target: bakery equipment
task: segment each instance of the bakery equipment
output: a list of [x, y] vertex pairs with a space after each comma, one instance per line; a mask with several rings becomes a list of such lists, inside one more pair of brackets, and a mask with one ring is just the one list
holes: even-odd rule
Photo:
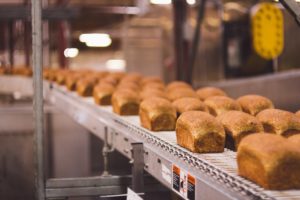
[[[102, 127], [107, 127], [109, 136], [113, 138], [109, 144], [129, 159], [133, 158], [131, 150], [137, 142], [142, 144], [144, 154], [143, 165], [144, 170], [146, 171], [170, 189], [180, 195], [188, 199], [188, 194], [191, 200], [194, 194], [195, 199], [295, 199], [300, 198], [300, 190], [282, 191], [268, 191], [242, 178], [237, 175], [236, 153], [225, 148], [225, 153], [211, 154], [194, 154], [176, 144], [176, 137], [175, 132], [171, 131], [155, 133], [147, 130], [140, 126], [138, 116], [119, 116], [113, 113], [111, 106], [105, 106], [101, 107], [96, 105], [91, 97], [84, 98], [79, 96], [73, 92], [69, 92], [65, 87], [54, 84], [50, 90], [51, 83], [45, 82], [46, 99], [58, 108], [63, 110], [78, 123], [85, 127], [98, 137], [104, 140], [106, 131]], [[189, 187], [189, 191], [178, 189], [178, 179], [185, 175], [190, 177], [186, 180]], [[50, 182], [45, 194], [49, 197], [58, 197], [61, 189], [52, 188]], [[70, 185], [66, 185], [65, 193]], [[76, 191], [70, 189], [69, 194]], [[178, 170], [182, 172], [178, 174]]]

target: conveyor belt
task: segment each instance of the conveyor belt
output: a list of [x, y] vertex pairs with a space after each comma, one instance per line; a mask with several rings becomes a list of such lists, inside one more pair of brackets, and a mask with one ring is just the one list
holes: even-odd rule
[[46, 98], [56, 105], [69, 115], [75, 120], [89, 129], [101, 138], [101, 132], [97, 126], [101, 124], [109, 127], [112, 131], [114, 147], [126, 156], [130, 158], [130, 142], [137, 141], [143, 142], [145, 151], [147, 155], [145, 158], [145, 170], [147, 171], [168, 187], [174, 190], [170, 181], [162, 168], [167, 169], [167, 173], [171, 172], [173, 163], [196, 178], [196, 184], [195, 191], [196, 199], [277, 199], [281, 200], [290, 199], [300, 199], [300, 190], [278, 191], [268, 191], [249, 181], [237, 175], [236, 153], [226, 149], [224, 153], [198, 154], [190, 152], [176, 144], [176, 136], [174, 131], [166, 132], [152, 132], [141, 127], [138, 116], [121, 117], [113, 113], [111, 106], [96, 106], [92, 98], [85, 98], [79, 97], [76, 93], [67, 91], [65, 87], [54, 85], [53, 90], [48, 89], [48, 84], [45, 84]]

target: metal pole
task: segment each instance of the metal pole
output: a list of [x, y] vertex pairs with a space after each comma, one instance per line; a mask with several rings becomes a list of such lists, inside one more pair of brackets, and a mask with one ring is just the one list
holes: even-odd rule
[[193, 38], [192, 46], [192, 50], [190, 54], [188, 67], [187, 78], [187, 83], [188, 81], [191, 85], [192, 83], [192, 76], [196, 58], [199, 44], [199, 42], [201, 35], [201, 26], [204, 16], [205, 12], [206, 0], [201, 0], [198, 10], [197, 23], [195, 28], [195, 32]]
[[184, 80], [186, 76], [186, 73], [184, 69], [185, 63], [187, 62], [186, 51], [188, 50], [185, 42], [184, 31], [184, 24], [186, 23], [187, 5], [186, 1], [184, 0], [173, 0], [172, 3], [173, 3], [174, 23], [174, 34], [175, 54], [176, 75], [177, 80]]
[[104, 138], [104, 145], [102, 150], [103, 158], [104, 170], [102, 176], [110, 176], [110, 174], [108, 170], [108, 153], [110, 152], [108, 144], [108, 127], [105, 126], [104, 129], [105, 132], [104, 135], [105, 133]]
[[31, 3], [32, 32], [32, 50], [33, 78], [34, 96], [33, 100], [34, 128], [35, 132], [34, 136], [34, 140], [35, 150], [34, 148], [35, 156], [35, 166], [36, 170], [35, 175], [35, 179], [36, 199], [40, 200], [45, 199], [45, 189], [44, 170], [43, 155], [44, 157], [43, 148], [44, 141], [43, 134], [43, 93], [42, 70], [42, 29], [41, 6], [41, 0], [32, 0]]
[[135, 142], [137, 143], [132, 143], [132, 156], [133, 160], [132, 175], [132, 188], [135, 192], [139, 193], [144, 192], [144, 156], [143, 143]]

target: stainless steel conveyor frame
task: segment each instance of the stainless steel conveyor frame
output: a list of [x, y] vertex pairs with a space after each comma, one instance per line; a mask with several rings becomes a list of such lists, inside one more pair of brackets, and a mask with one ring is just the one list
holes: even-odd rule
[[99, 106], [95, 104], [92, 97], [86, 98], [80, 97], [74, 92], [69, 92], [64, 86], [60, 86], [44, 81], [45, 98], [72, 118], [78, 123], [85, 127], [101, 139], [103, 140], [105, 136], [105, 127], [108, 128], [108, 132], [109, 144], [129, 159], [133, 159], [131, 151], [133, 143], [139, 143], [143, 144], [144, 154], [144, 170], [154, 177], [167, 187], [187, 199], [187, 194], [181, 193], [174, 189], [174, 166], [178, 167], [182, 171], [190, 175], [195, 178], [194, 191], [195, 199], [300, 199], [300, 190], [281, 191], [267, 191], [256, 185], [242, 178], [237, 175], [236, 153], [226, 149], [224, 153], [212, 154], [198, 154], [192, 153], [182, 148], [176, 144], [176, 136], [174, 131], [168, 132], [152, 132], [141, 127], [138, 116], [130, 116], [124, 117], [113, 114], [111, 106]]

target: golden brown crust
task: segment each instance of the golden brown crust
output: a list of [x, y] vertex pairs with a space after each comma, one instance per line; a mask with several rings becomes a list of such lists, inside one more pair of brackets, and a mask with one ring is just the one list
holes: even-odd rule
[[144, 77], [141, 81], [142, 86], [146, 85], [150, 83], [159, 83], [164, 84], [162, 80], [161, 79], [161, 78], [154, 76], [147, 76], [149, 77]]
[[300, 134], [295, 134], [297, 135], [294, 135], [288, 138], [289, 142], [293, 143], [299, 147], [300, 147]]
[[30, 67], [22, 66], [17, 67], [19, 66], [15, 67], [14, 67], [11, 69], [11, 73], [14, 75], [28, 76], [32, 76], [32, 69]]
[[195, 112], [196, 110], [201, 111], [208, 112], [208, 110], [205, 104], [197, 98], [188, 97], [184, 97], [176, 100], [172, 103], [174, 107], [175, 107], [178, 114], [179, 115], [183, 113], [183, 112], [190, 111], [194, 110]]
[[79, 95], [85, 97], [92, 96], [93, 94], [93, 89], [96, 84], [96, 80], [94, 79], [84, 78], [82, 78], [78, 80], [76, 84], [76, 90]]
[[181, 81], [173, 81], [171, 82], [167, 85], [166, 90], [169, 91], [176, 90], [180, 88], [185, 88], [193, 90], [192, 86], [185, 82]]
[[118, 82], [119, 82], [118, 79], [112, 76], [108, 76], [110, 75], [107, 76], [104, 78], [100, 80], [99, 79], [99, 83], [108, 84], [110, 84], [114, 86], [117, 86]]
[[237, 101], [240, 105], [243, 111], [252, 115], [257, 115], [260, 111], [271, 108], [274, 108], [274, 106], [271, 100], [265, 97], [258, 95], [246, 95], [238, 98]]
[[126, 74], [121, 80], [120, 83], [133, 82], [138, 84], [142, 79], [143, 78], [142, 75], [141, 75], [138, 73], [128, 73], [130, 74]]
[[[9, 69], [7, 67], [0, 67], [0, 75], [5, 75], [5, 74], [9, 74]], [[45, 76], [47, 73], [46, 74], [43, 72], [43, 77], [46, 78]], [[44, 75], [45, 74], [45, 75]]]
[[96, 104], [101, 105], [111, 105], [111, 99], [112, 95], [115, 90], [115, 88], [113, 86], [105, 84], [104, 85], [100, 84], [99, 84], [98, 85], [94, 87], [93, 94], [94, 100]]
[[118, 86], [116, 87], [119, 89], [130, 89], [135, 91], [138, 92], [140, 91], [140, 88], [138, 84], [134, 82], [120, 82]]
[[296, 115], [296, 116], [300, 117], [300, 110], [295, 113]]
[[139, 113], [141, 124], [143, 127], [148, 129], [152, 131], [171, 131], [175, 129], [176, 117], [176, 111], [175, 109], [169, 101], [165, 99], [157, 97], [153, 97], [145, 100], [141, 102]]
[[156, 97], [160, 97], [166, 99], [168, 99], [166, 93], [158, 89], [145, 89], [147, 90], [143, 90], [140, 94], [140, 98], [143, 100], [148, 99], [146, 98]]
[[181, 114], [177, 121], [176, 126], [176, 131], [177, 143], [181, 146], [193, 152], [202, 153], [224, 152], [225, 136], [225, 132], [223, 127], [221, 123], [217, 121], [214, 117], [207, 113], [200, 111], [188, 111]]
[[288, 137], [295, 134], [299, 134], [300, 132], [300, 118], [299, 118], [293, 113], [287, 111], [276, 109], [267, 109], [262, 111], [256, 116], [261, 123], [263, 124], [264, 130], [265, 132], [272, 133], [286, 137]]
[[239, 146], [237, 154], [238, 174], [256, 183], [266, 189], [276, 190], [295, 189], [300, 189], [300, 151], [299, 146], [293, 145], [286, 139], [280, 136], [271, 134], [251, 134], [243, 139]]
[[146, 84], [141, 88], [144, 90], [153, 89], [162, 90], [160, 91], [165, 91], [165, 85], [163, 83], [155, 82], [151, 82]]
[[167, 92], [168, 97], [170, 101], [174, 101], [181, 98], [186, 97], [198, 98], [197, 97], [197, 95], [194, 90], [189, 88], [182, 87], [180, 88], [179, 88], [175, 90], [171, 90]]
[[222, 114], [231, 110], [235, 110], [240, 111], [241, 109], [240, 105], [233, 99], [230, 98], [226, 96], [214, 96], [207, 98], [204, 102], [208, 108], [209, 112], [214, 116], [218, 116]]
[[214, 87], [205, 87], [198, 89], [196, 92], [199, 98], [204, 101], [205, 100], [210, 97], [215, 96], [227, 96], [227, 94], [222, 90], [218, 88]]
[[253, 116], [249, 114], [239, 111], [229, 111], [217, 117], [217, 119], [221, 122], [224, 127], [226, 135], [226, 147], [232, 149], [232, 150], [236, 150], [239, 144], [244, 137], [250, 134], [262, 132], [264, 131], [263, 127], [259, 120]]
[[123, 90], [118, 90], [113, 93], [112, 98], [112, 102], [113, 110], [116, 114], [123, 115], [138, 115], [140, 100], [138, 93], [135, 92], [131, 90], [121, 89]]
[[78, 80], [80, 79], [81, 75], [79, 74], [74, 74], [67, 76], [65, 82], [66, 87], [71, 91], [75, 91], [76, 89], [76, 85]]

